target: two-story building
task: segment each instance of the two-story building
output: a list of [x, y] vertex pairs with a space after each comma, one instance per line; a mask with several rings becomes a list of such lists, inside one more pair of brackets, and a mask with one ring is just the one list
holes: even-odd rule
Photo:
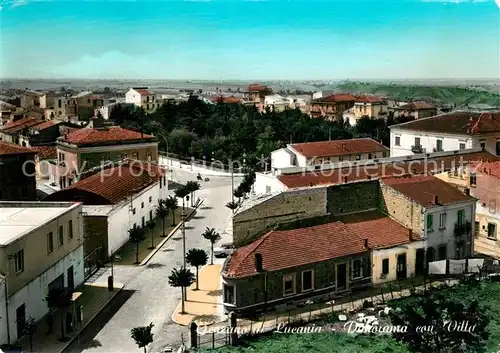
[[353, 107], [354, 107], [357, 98], [350, 94], [344, 94], [340, 93], [331, 95], [318, 99], [314, 99], [310, 101], [309, 113], [312, 118], [321, 118], [329, 120], [343, 120], [343, 112]]
[[46, 197], [43, 201], [75, 201], [83, 203], [84, 227], [86, 236], [84, 245], [85, 255], [89, 262], [96, 261], [106, 262], [109, 258], [113, 254], [128, 241], [128, 230], [135, 225], [144, 227], [146, 222], [154, 218], [156, 208], [161, 200], [167, 198], [170, 194], [165, 171], [156, 164], [129, 160], [122, 163], [109, 167]]
[[63, 287], [74, 289], [84, 282], [83, 239], [82, 205], [78, 203], [70, 203], [23, 202], [15, 201], [13, 202], [0, 202], [0, 285], [4, 290], [4, 296], [0, 295], [0, 323], [3, 319], [6, 325], [0, 325], [0, 344], [12, 344], [23, 336], [25, 324], [30, 317], [38, 321], [49, 312], [45, 298], [50, 289]]
[[147, 111], [152, 111], [156, 109], [161, 105], [159, 101], [157, 101], [155, 93], [151, 91], [146, 87], [134, 87], [129, 89], [125, 96], [125, 102], [128, 103], [133, 104], [137, 106], [142, 108]]
[[88, 121], [94, 114], [94, 109], [104, 106], [104, 100], [100, 95], [95, 95], [89, 91], [84, 91], [72, 96], [65, 98], [65, 112], [67, 116], [71, 116], [78, 117], [78, 121]]
[[367, 117], [380, 118], [386, 118], [388, 115], [388, 104], [387, 100], [376, 96], [363, 95], [361, 96], [357, 96], [353, 107], [347, 111], [344, 115], [344, 119], [348, 121], [352, 127], [354, 126], [360, 118], [367, 116]]
[[51, 169], [51, 182], [56, 182], [62, 189], [77, 181], [84, 171], [99, 166], [104, 163], [112, 161], [117, 161], [129, 158], [142, 161], [155, 162], [158, 160], [158, 142], [155, 137], [135, 131], [125, 129], [115, 126], [109, 127], [85, 128], [74, 131], [57, 139], [58, 162]]
[[394, 112], [394, 117], [412, 117], [416, 119], [426, 118], [427, 117], [431, 117], [437, 115], [437, 107], [431, 104], [427, 103], [423, 101], [417, 101], [399, 105], [395, 105], [389, 109]]
[[[16, 200], [23, 201], [32, 201], [36, 200], [36, 181], [35, 158], [37, 153], [35, 150], [6, 142], [0, 141], [0, 200], [12, 201]], [[3, 231], [0, 228], [0, 237]]]
[[[21, 119], [10, 122], [4, 125], [0, 126], [0, 140], [12, 143], [17, 144], [23, 145], [22, 142], [24, 141], [20, 141], [20, 135], [27, 134], [30, 128], [43, 123], [45, 121], [35, 118], [27, 117]], [[26, 141], [24, 145], [25, 146], [26, 146]]]
[[20, 104], [23, 109], [28, 110], [35, 108], [39, 108], [44, 109], [49, 107], [52, 103], [52, 99], [47, 94], [43, 92], [33, 91], [26, 91], [21, 94], [20, 100]]
[[390, 149], [391, 147], [391, 157], [403, 156], [415, 154], [461, 150], [481, 147], [487, 151], [496, 155], [500, 155], [500, 113], [458, 112], [454, 112], [446, 114], [439, 115], [390, 126], [391, 136]]

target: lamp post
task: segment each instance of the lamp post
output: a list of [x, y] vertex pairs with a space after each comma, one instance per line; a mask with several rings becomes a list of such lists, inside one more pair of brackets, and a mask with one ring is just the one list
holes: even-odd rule
[[185, 222], [186, 214], [185, 216], [185, 211], [183, 208], [181, 216], [182, 226], [182, 230], [183, 248], [183, 268], [186, 269], [186, 243], [185, 226]]

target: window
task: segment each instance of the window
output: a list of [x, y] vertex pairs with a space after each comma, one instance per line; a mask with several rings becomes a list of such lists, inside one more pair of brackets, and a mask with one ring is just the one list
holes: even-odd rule
[[159, 186], [161, 190], [163, 184], [163, 180], [164, 179], [160, 178]]
[[395, 139], [395, 144], [396, 146], [400, 146], [401, 144], [400, 140], [401, 138], [400, 136], [396, 136]]
[[382, 260], [382, 273], [383, 275], [387, 275], [389, 272], [389, 259], [387, 258]]
[[166, 175], [164, 175], [163, 178], [163, 182], [165, 186], [167, 185], [166, 180]]
[[49, 254], [53, 252], [54, 247], [53, 240], [53, 233], [51, 232], [50, 231], [47, 235], [47, 250]]
[[121, 154], [118, 153], [117, 156], [117, 160], [121, 160]]
[[439, 225], [439, 229], [443, 229], [446, 228], [446, 215], [447, 217], [446, 213], [441, 213], [440, 216]]
[[283, 277], [283, 294], [284, 296], [294, 294], [295, 292], [295, 275], [288, 275]]
[[339, 156], [339, 162], [342, 162], [343, 160], [343, 156]]
[[488, 227], [487, 230], [488, 234], [488, 238], [496, 240], [497, 236], [496, 235], [496, 224], [494, 223], [488, 223]]
[[141, 202], [141, 207], [143, 210], [144, 206], [144, 202]]
[[481, 142], [480, 145], [480, 146], [484, 151], [485, 147], [485, 142]]
[[361, 155], [356, 155], [356, 160], [361, 160]]
[[465, 222], [465, 211], [462, 209], [457, 211], [457, 222], [460, 226], [464, 224]]
[[441, 140], [436, 140], [436, 151], [442, 151], [443, 149], [443, 141]]
[[431, 214], [427, 215], [427, 223], [426, 221], [427, 226], [426, 227], [427, 231], [428, 231], [432, 232], [433, 230], [433, 215], [429, 215]]
[[134, 207], [132, 211], [134, 216], [136, 213], [136, 208], [135, 209]]
[[63, 226], [61, 226], [63, 225], [59, 226], [58, 238], [59, 242], [59, 246], [62, 246], [64, 243], [64, 237], [63, 230]]
[[471, 186], [476, 186], [477, 181], [476, 177], [477, 179], [476, 173], [470, 173], [469, 178], [469, 182]]
[[149, 199], [149, 203], [152, 203], [152, 196], [150, 196]]
[[420, 146], [420, 138], [419, 137], [415, 137], [415, 146]]
[[492, 214], [496, 213], [496, 202], [495, 200], [491, 200], [489, 203], [489, 212]]
[[148, 152], [147, 155], [147, 160], [150, 161], [151, 161], [152, 157], [150, 152]]
[[480, 222], [476, 221], [475, 224], [475, 235], [478, 235], [480, 231]]
[[229, 286], [231, 285], [224, 284], [224, 303], [231, 304], [235, 304], [235, 290], [234, 286]]
[[142, 216], [142, 227], [146, 226], [145, 225], [145, 218], [146, 217]]
[[138, 153], [132, 153], [132, 158], [137, 160], [138, 158]]
[[24, 252], [25, 251], [21, 250], [14, 255], [15, 263], [15, 272], [18, 273], [24, 271]]
[[73, 231], [73, 222], [71, 219], [68, 223], [69, 237], [68, 235], [69, 239], [72, 239], [74, 234]]
[[368, 155], [368, 159], [372, 159], [372, 155], [370, 152]]
[[314, 289], [314, 272], [313, 270], [309, 270], [307, 271], [303, 271], [302, 274], [302, 291], [308, 291]]
[[352, 277], [355, 278], [361, 278], [362, 276], [362, 271], [361, 260], [359, 259], [352, 261]]
[[464, 143], [460, 143], [459, 145], [459, 149], [462, 150], [464, 150], [466, 148], [466, 144]]
[[153, 212], [151, 209], [149, 212], [149, 219], [152, 220], [153, 218]]
[[447, 245], [442, 245], [438, 247], [438, 261], [441, 260], [446, 260], [447, 258]]

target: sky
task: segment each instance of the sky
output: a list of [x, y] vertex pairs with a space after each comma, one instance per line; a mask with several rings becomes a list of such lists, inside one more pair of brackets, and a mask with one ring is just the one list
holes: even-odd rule
[[243, 80], [252, 79], [320, 80], [333, 79], [399, 79], [500, 78], [500, 5], [493, 0], [468, 1], [360, 0], [244, 1], [240, 0], [186, 1], [98, 1], [77, 0], [63, 1], [21, 0], [14, 2], [4, 1], [0, 15], [0, 78], [74, 78]]

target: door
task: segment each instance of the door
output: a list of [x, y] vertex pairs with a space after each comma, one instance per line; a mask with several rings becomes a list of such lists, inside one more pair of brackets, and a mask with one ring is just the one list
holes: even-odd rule
[[416, 254], [415, 270], [417, 275], [423, 275], [424, 273], [424, 264], [425, 250], [423, 249], [417, 249]]
[[397, 258], [397, 268], [396, 273], [398, 281], [399, 280], [406, 279], [407, 275], [406, 254], [399, 254]]
[[336, 277], [336, 289], [337, 291], [341, 291], [347, 289], [347, 267], [346, 263], [342, 263], [337, 265], [336, 272], [337, 276]]
[[26, 318], [25, 305], [23, 304], [16, 309], [16, 315], [17, 335], [18, 339], [24, 336], [24, 331], [26, 320]]
[[68, 287], [70, 290], [74, 290], [74, 276], [73, 267], [72, 265], [69, 269], [68, 267], [67, 273]]

